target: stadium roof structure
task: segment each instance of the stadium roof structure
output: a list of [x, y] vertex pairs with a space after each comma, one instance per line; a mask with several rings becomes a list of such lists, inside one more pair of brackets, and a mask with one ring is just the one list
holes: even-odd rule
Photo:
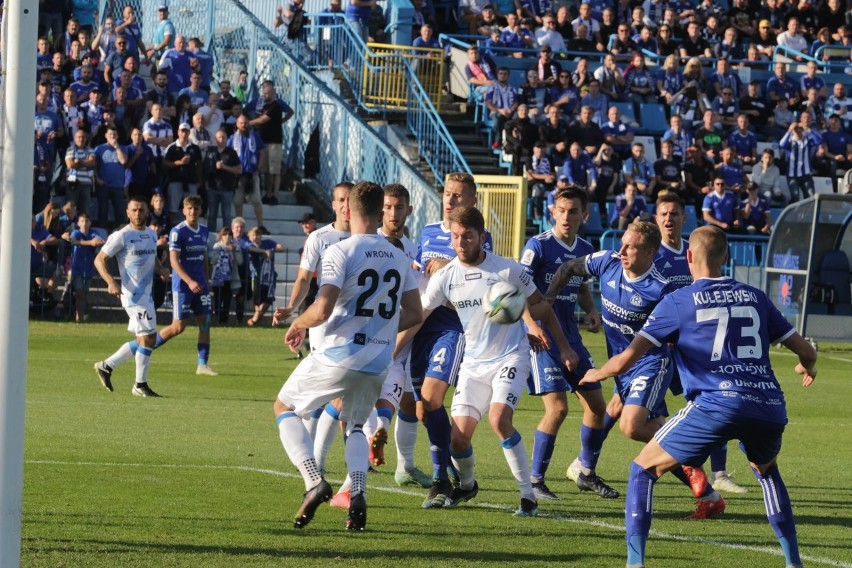
[[774, 226], [765, 257], [763, 287], [770, 299], [794, 325], [802, 336], [815, 341], [852, 342], [852, 286], [850, 282], [852, 259], [852, 195], [818, 194], [813, 197], [792, 204], [783, 210]]

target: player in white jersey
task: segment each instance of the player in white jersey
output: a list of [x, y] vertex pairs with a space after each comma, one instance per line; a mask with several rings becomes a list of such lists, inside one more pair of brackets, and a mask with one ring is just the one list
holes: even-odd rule
[[348, 530], [363, 530], [366, 524], [366, 477], [368, 466], [368, 443], [362, 429], [378, 397], [392, 358], [398, 331], [417, 324], [422, 317], [419, 295], [408, 258], [377, 232], [384, 196], [382, 188], [371, 182], [361, 182], [352, 189], [349, 204], [352, 237], [328, 248], [322, 262], [321, 285], [316, 301], [292, 323], [285, 336], [285, 341], [293, 352], [299, 350], [308, 329], [326, 323], [324, 337], [320, 343], [312, 346], [312, 353], [298, 365], [280, 391], [273, 407], [282, 443], [290, 459], [303, 476], [307, 491], [294, 523], [296, 528], [302, 528], [310, 522], [320, 504], [330, 499], [333, 490], [321, 475], [313, 455], [312, 441], [301, 419], [323, 404], [337, 398], [342, 398], [341, 419], [347, 423], [346, 458], [348, 473], [352, 481], [351, 500], [346, 526]]
[[[273, 326], [277, 326], [291, 316], [309, 294], [311, 280], [316, 274], [318, 287], [321, 285], [319, 271], [323, 255], [326, 249], [350, 236], [349, 221], [347, 216], [349, 194], [353, 186], [350, 182], [341, 182], [333, 187], [331, 205], [335, 215], [334, 222], [310, 233], [305, 243], [299, 268], [287, 306], [276, 308], [272, 322]], [[316, 441], [315, 453], [320, 466], [320, 471], [324, 469], [325, 454], [330, 447], [339, 428], [339, 410], [333, 406], [328, 406], [325, 413], [319, 408], [310, 416], [305, 418], [306, 424]], [[309, 345], [317, 345], [322, 341], [323, 326], [309, 329]]]
[[[147, 227], [148, 208], [144, 199], [134, 196], [129, 199], [127, 213], [129, 224], [110, 235], [95, 259], [95, 266], [107, 285], [109, 294], [120, 296], [122, 304], [129, 317], [128, 330], [135, 334], [136, 339], [121, 346], [118, 351], [106, 359], [95, 364], [95, 371], [106, 390], [113, 391], [111, 375], [114, 368], [135, 356], [136, 366], [136, 380], [131, 394], [142, 397], [159, 397], [146, 383], [150, 358], [155, 343], [156, 325], [156, 313], [151, 292], [154, 274], [167, 278], [170, 272], [159, 264], [156, 253], [157, 234]], [[113, 257], [117, 258], [121, 282], [120, 287], [110, 273], [106, 262]]]
[[525, 388], [530, 369], [529, 343], [523, 322], [504, 325], [491, 323], [482, 307], [482, 298], [490, 286], [503, 279], [519, 287], [528, 299], [530, 310], [525, 310], [524, 322], [539, 341], [546, 336], [534, 320], [543, 321], [560, 348], [561, 355], [570, 369], [577, 365], [577, 356], [570, 347], [549, 305], [541, 302], [542, 297], [528, 273], [516, 262], [484, 251], [482, 247], [485, 237], [484, 217], [475, 207], [458, 207], [449, 214], [452, 244], [457, 256], [431, 278], [423, 297], [424, 310], [428, 311], [449, 303], [457, 311], [465, 336], [465, 348], [451, 409], [453, 424], [451, 434], [452, 461], [459, 475], [459, 485], [452, 490], [445, 506], [451, 507], [475, 497], [479, 489], [475, 478], [473, 450], [471, 440], [478, 423], [485, 413], [504, 450], [504, 454], [521, 492], [521, 505], [515, 516], [535, 516], [538, 510], [535, 496], [531, 485], [529, 467], [522, 437], [513, 424], [514, 411]]

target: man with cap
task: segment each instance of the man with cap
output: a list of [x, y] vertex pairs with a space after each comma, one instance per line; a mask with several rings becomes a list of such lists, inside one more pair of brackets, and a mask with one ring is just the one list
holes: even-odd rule
[[[306, 236], [309, 236], [317, 227], [317, 221], [313, 212], [307, 212], [298, 220]], [[306, 308], [314, 302], [318, 289], [318, 285], [316, 276], [316, 272], [314, 272], [311, 277], [307, 294], [304, 303], [304, 308]], [[298, 249], [298, 252], [300, 259], [304, 251], [304, 246]], [[299, 353], [301, 356], [301, 351]]]
[[162, 163], [166, 180], [168, 209], [172, 223], [176, 226], [181, 220], [181, 210], [184, 197], [191, 195], [197, 195], [199, 182], [201, 178], [202, 153], [199, 147], [191, 142], [189, 138], [191, 127], [188, 123], [181, 123], [179, 126], [177, 139], [167, 147]]
[[153, 37], [152, 44], [148, 49], [146, 53], [149, 59], [154, 60], [162, 55], [166, 49], [173, 47], [174, 39], [176, 35], [175, 29], [173, 24], [169, 18], [169, 10], [167, 5], [161, 5], [158, 9], [158, 22]]

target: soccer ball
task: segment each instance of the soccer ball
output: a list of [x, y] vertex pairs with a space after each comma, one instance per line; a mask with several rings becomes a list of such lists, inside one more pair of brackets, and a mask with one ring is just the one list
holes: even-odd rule
[[526, 299], [522, 290], [513, 284], [502, 280], [488, 288], [482, 300], [482, 307], [490, 321], [499, 324], [510, 324], [518, 321], [521, 317], [526, 306]]

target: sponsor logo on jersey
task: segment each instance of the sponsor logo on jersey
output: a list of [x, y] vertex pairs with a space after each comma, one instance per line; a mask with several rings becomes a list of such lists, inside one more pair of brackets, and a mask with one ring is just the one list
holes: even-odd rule
[[607, 286], [614, 289], [616, 288], [616, 284], [614, 280], [611, 280], [607, 282]]
[[620, 288], [630, 293], [633, 293], [633, 289], [623, 284], [620, 284]]
[[466, 281], [477, 280], [482, 278], [482, 273], [480, 272], [476, 272], [478, 273], [469, 273], [465, 275], [465, 279]]
[[719, 387], [722, 390], [726, 390], [730, 389], [733, 385], [731, 381], [724, 381], [720, 382]]
[[473, 299], [471, 300], [463, 300], [456, 302], [451, 302], [457, 309], [477, 307], [482, 305], [481, 299]]
[[458, 288], [462, 288], [466, 286], [466, 282], [454, 282], [449, 284], [449, 290], [451, 291]]
[[356, 333], [353, 339], [353, 343], [357, 345], [365, 345], [366, 343], [366, 335], [362, 333]]

